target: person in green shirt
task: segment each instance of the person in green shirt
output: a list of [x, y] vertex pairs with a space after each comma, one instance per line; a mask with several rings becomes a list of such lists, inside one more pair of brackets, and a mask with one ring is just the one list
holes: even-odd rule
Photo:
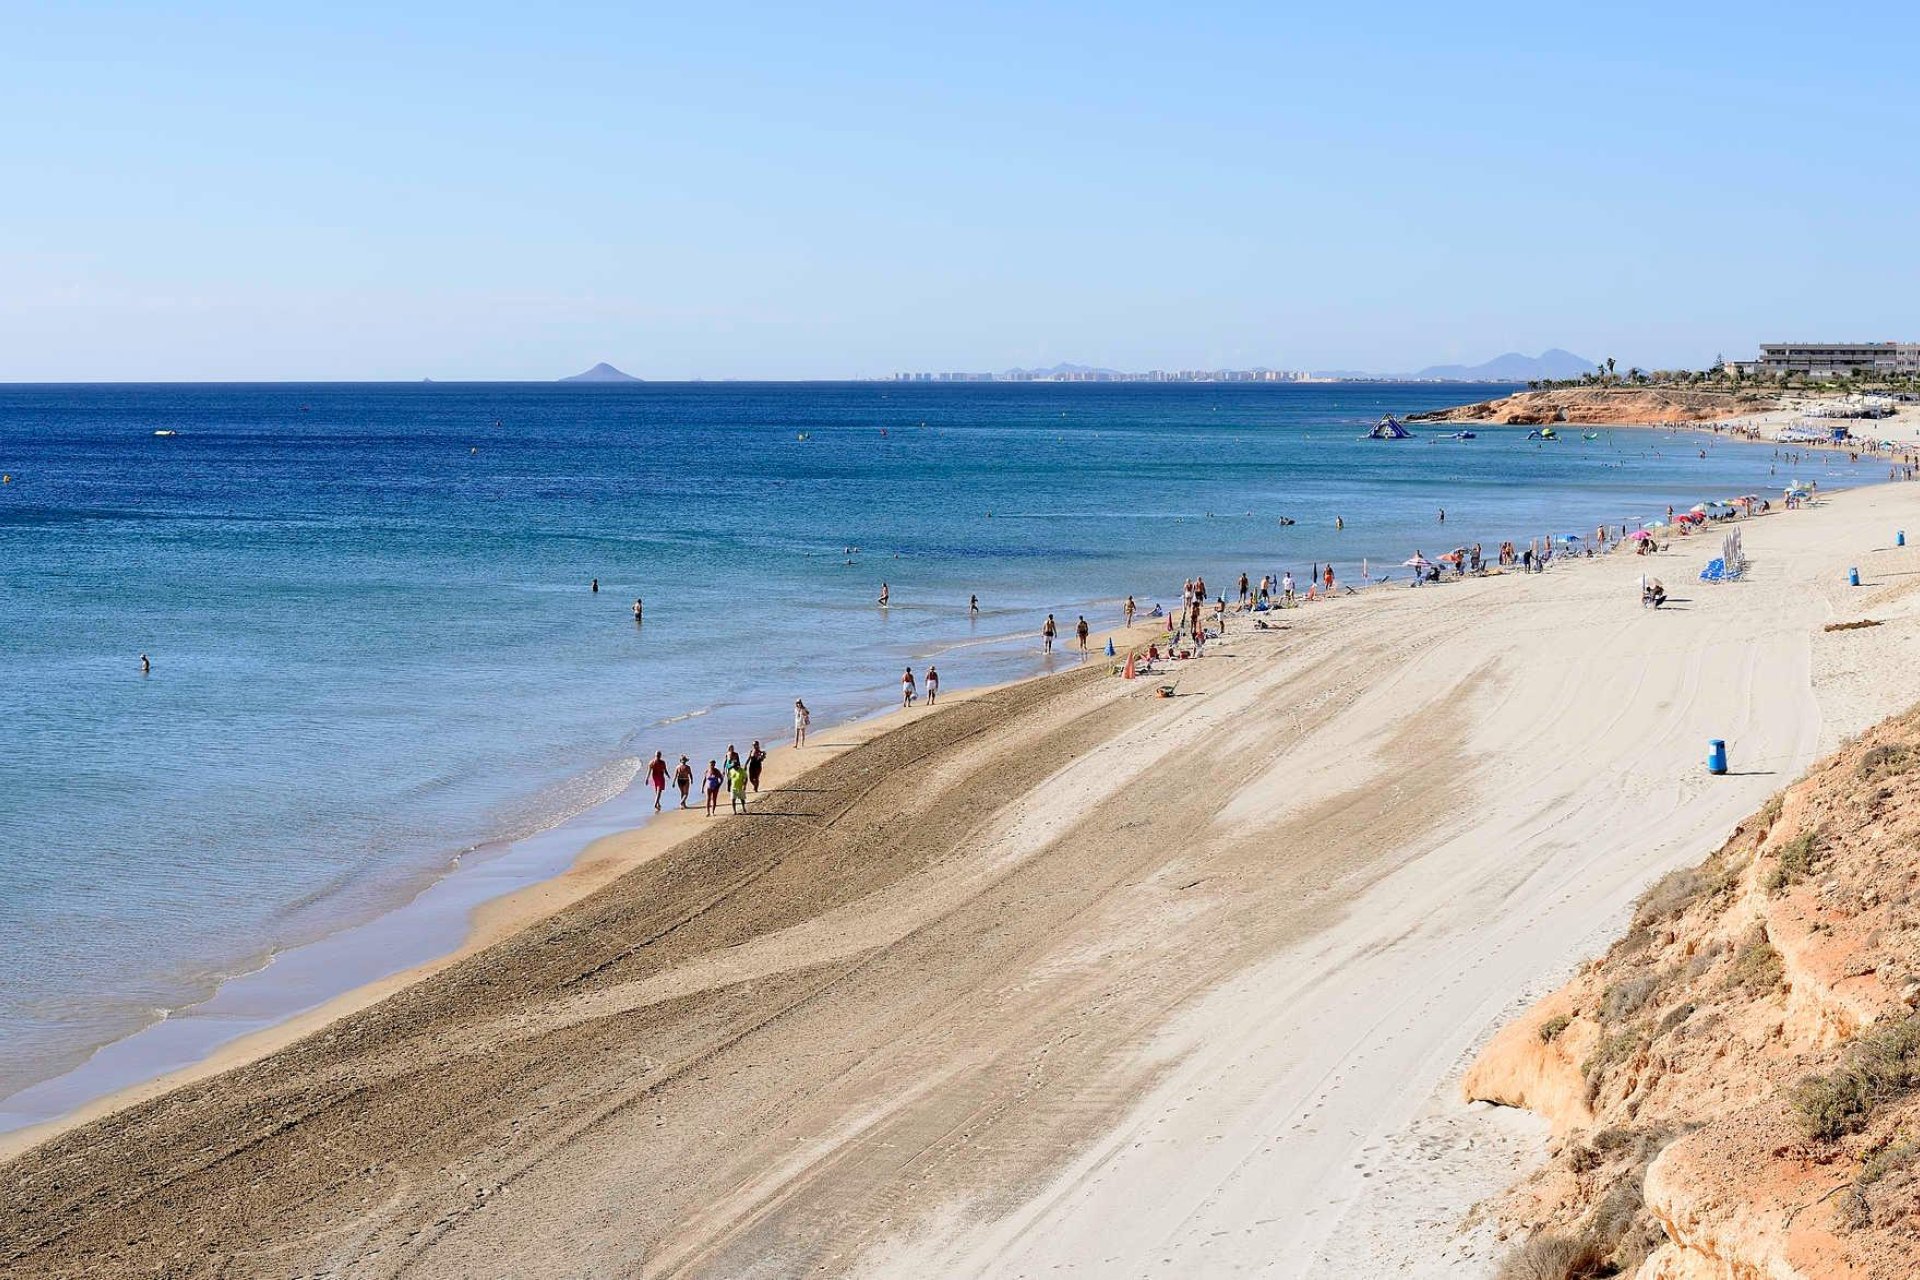
[[733, 813], [746, 813], [748, 777], [747, 771], [743, 765], [736, 760], [727, 771], [727, 779], [731, 797], [731, 806]]

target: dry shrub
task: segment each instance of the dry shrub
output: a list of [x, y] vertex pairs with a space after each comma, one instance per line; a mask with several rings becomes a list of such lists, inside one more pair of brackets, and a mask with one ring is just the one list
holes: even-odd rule
[[1604, 1245], [1584, 1236], [1576, 1238], [1553, 1235], [1536, 1235], [1504, 1260], [1497, 1274], [1497, 1280], [1598, 1280], [1613, 1273]]
[[1728, 985], [1753, 995], [1766, 995], [1777, 989], [1783, 977], [1783, 963], [1778, 952], [1767, 939], [1763, 928], [1757, 926], [1753, 934], [1737, 954], [1727, 977]]
[[1571, 1018], [1567, 1015], [1557, 1015], [1543, 1022], [1539, 1028], [1539, 1036], [1543, 1043], [1551, 1043], [1571, 1024]]
[[1857, 777], [1864, 781], [1872, 782], [1906, 772], [1913, 761], [1913, 750], [1904, 744], [1880, 744], [1865, 751], [1856, 766]]
[[1771, 893], [1779, 893], [1810, 876], [1819, 864], [1823, 850], [1821, 832], [1816, 827], [1803, 832], [1780, 847], [1776, 855], [1776, 863], [1766, 880], [1764, 887]]
[[1832, 1072], [1807, 1077], [1794, 1086], [1789, 1096], [1795, 1115], [1808, 1137], [1827, 1142], [1862, 1128], [1876, 1107], [1920, 1087], [1920, 1013], [1895, 1022], [1878, 1024], [1863, 1032], [1851, 1047], [1844, 1064]]
[[1600, 1017], [1603, 1022], [1621, 1022], [1634, 1017], [1657, 995], [1663, 984], [1664, 975], [1656, 973], [1625, 979], [1609, 985], [1603, 993], [1600, 1005]]

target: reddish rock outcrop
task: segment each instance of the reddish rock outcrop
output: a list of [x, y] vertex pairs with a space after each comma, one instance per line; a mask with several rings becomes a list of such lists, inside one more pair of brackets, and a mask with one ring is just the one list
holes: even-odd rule
[[1769, 411], [1778, 407], [1778, 396], [1769, 393], [1688, 391], [1638, 387], [1589, 387], [1522, 392], [1499, 399], [1410, 415], [1409, 421], [1458, 422], [1523, 425], [1566, 423], [1578, 425], [1633, 425], [1716, 421]]
[[1601, 959], [1493, 1040], [1464, 1080], [1468, 1098], [1529, 1107], [1552, 1120], [1556, 1147], [1549, 1165], [1509, 1195], [1500, 1212], [1531, 1235], [1508, 1265], [1515, 1277], [1630, 1275], [1642, 1280], [1888, 1280], [1920, 1276], [1920, 997], [1920, 710], [1889, 721], [1817, 767], [1743, 824], [1707, 862], [1666, 876], [1641, 899], [1627, 934]]

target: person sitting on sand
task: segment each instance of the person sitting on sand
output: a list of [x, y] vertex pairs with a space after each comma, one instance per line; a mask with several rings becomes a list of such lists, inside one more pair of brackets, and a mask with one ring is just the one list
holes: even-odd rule
[[710, 759], [703, 781], [707, 816], [714, 816], [717, 811], [717, 800], [723, 785], [723, 777], [717, 761]]
[[810, 712], [803, 700], [797, 698], [794, 705], [794, 745], [796, 749], [804, 747], [810, 720]]
[[688, 757], [682, 754], [674, 773], [674, 778], [680, 800], [680, 808], [687, 809], [694, 778]]

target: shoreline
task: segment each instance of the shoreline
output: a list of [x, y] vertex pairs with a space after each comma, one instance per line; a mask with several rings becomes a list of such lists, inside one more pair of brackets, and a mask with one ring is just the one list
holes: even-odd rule
[[[164, 1012], [157, 1020], [95, 1048], [77, 1065], [12, 1094], [35, 1119], [0, 1133], [0, 1158], [122, 1105], [260, 1056], [308, 1031], [427, 977], [572, 901], [689, 833], [682, 831], [658, 845], [641, 841], [653, 853], [615, 856], [601, 846], [638, 840], [638, 831], [659, 823], [609, 830], [594, 818], [598, 805], [488, 856], [462, 855], [407, 899], [373, 916], [271, 954], [260, 967], [219, 979], [206, 999]], [[570, 843], [572, 852], [534, 854], [534, 868], [511, 873], [514, 884], [503, 896], [487, 886], [525, 846]], [[422, 920], [436, 930], [434, 942], [393, 941], [397, 932]], [[639, 782], [608, 803], [631, 815], [641, 807]], [[1003, 682], [971, 688], [949, 687], [949, 701], [1005, 686]], [[381, 959], [399, 947], [426, 959]], [[885, 731], [883, 711], [859, 739]], [[357, 966], [361, 974], [341, 985], [340, 972]], [[769, 759], [769, 787], [781, 767], [777, 759]], [[373, 956], [353, 949], [371, 938]], [[1003, 636], [985, 643], [996, 646], [1015, 642]], [[580, 827], [602, 832], [579, 839]], [[591, 867], [603, 867], [602, 877], [585, 874]], [[50, 1107], [41, 1099], [73, 1099]], [[1679, 429], [1706, 436], [1700, 426]], [[1376, 571], [1393, 573], [1390, 562]], [[1045, 678], [1045, 671], [1021, 679]]]
[[[1375, 731], [1367, 726], [1374, 722], [1359, 715], [1358, 707], [1363, 704], [1376, 707], [1369, 715], [1389, 713], [1393, 746], [1390, 757], [1405, 754], [1420, 761], [1422, 770], [1439, 770], [1444, 777], [1453, 771], [1470, 771], [1478, 767], [1474, 763], [1473, 735], [1460, 739], [1458, 730], [1449, 726], [1448, 720], [1458, 713], [1450, 708], [1477, 705], [1485, 701], [1478, 693], [1463, 704], [1460, 694], [1478, 689], [1483, 678], [1468, 670], [1453, 670], [1450, 663], [1442, 661], [1440, 667], [1448, 672], [1446, 679], [1458, 683], [1458, 689], [1438, 698], [1430, 707], [1421, 701], [1429, 695], [1419, 692], [1412, 706], [1404, 706], [1407, 696], [1429, 683], [1432, 676], [1418, 676], [1395, 661], [1394, 647], [1380, 631], [1406, 632], [1407, 643], [1422, 643], [1417, 637], [1427, 636], [1426, 644], [1458, 647], [1470, 640], [1462, 634], [1485, 635], [1491, 626], [1508, 646], [1537, 643], [1513, 625], [1512, 619], [1530, 619], [1539, 610], [1562, 611], [1570, 607], [1589, 612], [1597, 606], [1603, 616], [1615, 619], [1609, 626], [1628, 626], [1641, 633], [1657, 627], [1662, 635], [1672, 628], [1693, 628], [1696, 634], [1705, 623], [1688, 622], [1689, 614], [1683, 609], [1675, 617], [1652, 621], [1653, 617], [1616, 598], [1616, 579], [1630, 581], [1643, 564], [1615, 565], [1608, 556], [1585, 560], [1590, 572], [1571, 575], [1512, 576], [1512, 580], [1495, 587], [1491, 581], [1473, 580], [1456, 588], [1487, 607], [1462, 613], [1456, 601], [1445, 595], [1434, 599], [1429, 592], [1365, 592], [1359, 598], [1376, 600], [1379, 608], [1369, 607], [1368, 614], [1385, 622], [1385, 627], [1355, 627], [1344, 615], [1357, 607], [1349, 598], [1347, 611], [1316, 609], [1277, 615], [1285, 629], [1278, 634], [1255, 632], [1242, 625], [1231, 627], [1222, 661], [1210, 658], [1181, 673], [1181, 684], [1200, 687], [1182, 690], [1181, 696], [1168, 703], [1125, 696], [1140, 691], [1117, 688], [1117, 682], [1094, 678], [1084, 666], [1046, 678], [1029, 679], [994, 691], [970, 691], [966, 698], [951, 692], [948, 699], [956, 709], [967, 703], [988, 699], [1011, 707], [1062, 708], [1058, 711], [1046, 710], [1046, 716], [1055, 717], [1074, 707], [1083, 707], [1090, 719], [1079, 749], [1066, 751], [1059, 776], [1047, 785], [1046, 794], [1051, 798], [1064, 787], [1069, 799], [1081, 789], [1123, 786], [1142, 769], [1148, 769], [1157, 777], [1166, 770], [1200, 768], [1211, 771], [1221, 767], [1214, 760], [1216, 753], [1208, 749], [1190, 765], [1177, 763], [1189, 758], [1185, 755], [1165, 756], [1167, 749], [1186, 750], [1179, 744], [1204, 729], [1205, 737], [1192, 740], [1193, 749], [1201, 749], [1221, 734], [1244, 733], [1253, 722], [1244, 720], [1242, 712], [1253, 710], [1283, 690], [1296, 702], [1297, 710], [1260, 731], [1268, 733], [1282, 732], [1288, 735], [1283, 741], [1296, 741], [1296, 733], [1318, 734], [1318, 738], [1297, 739], [1296, 747], [1282, 747], [1279, 759], [1285, 759], [1289, 750], [1306, 750], [1307, 741], [1318, 742], [1309, 755], [1295, 760], [1284, 786], [1279, 793], [1268, 793], [1256, 772], [1243, 786], [1261, 788], [1258, 794], [1268, 797], [1250, 809], [1249, 802], [1233, 800], [1218, 801], [1211, 795], [1193, 796], [1188, 788], [1180, 788], [1178, 804], [1187, 806], [1204, 801], [1208, 807], [1198, 812], [1212, 813], [1215, 802], [1227, 805], [1207, 822], [1207, 829], [1233, 830], [1246, 823], [1299, 822], [1353, 824], [1352, 834], [1366, 843], [1349, 846], [1338, 840], [1331, 843], [1334, 850], [1350, 847], [1353, 863], [1347, 870], [1338, 870], [1344, 863], [1333, 862], [1334, 885], [1342, 885], [1340, 902], [1358, 903], [1400, 882], [1436, 857], [1447, 859], [1481, 857], [1476, 842], [1459, 843], [1467, 829], [1480, 818], [1470, 805], [1462, 808], [1443, 793], [1439, 798], [1447, 802], [1437, 810], [1418, 802], [1401, 817], [1388, 817], [1394, 810], [1384, 811], [1383, 816], [1370, 817], [1369, 805], [1401, 803], [1394, 795], [1373, 795], [1372, 766], [1363, 766], [1362, 759], [1373, 748], [1361, 746], [1362, 755], [1349, 762], [1340, 744], [1344, 742], [1359, 746], [1373, 741]], [[499, 929], [506, 948], [499, 956], [479, 957], [470, 954], [461, 967], [470, 976], [499, 969], [514, 955], [525, 957], [541, 954], [539, 935], [548, 934], [569, 915], [579, 915], [578, 911], [562, 911], [559, 917], [550, 913], [561, 908], [560, 895], [565, 894], [578, 906], [595, 884], [606, 889], [617, 883], [620, 871], [652, 869], [656, 877], [668, 875], [670, 868], [652, 866], [670, 849], [675, 851], [673, 862], [692, 856], [691, 845], [710, 846], [751, 840], [753, 823], [710, 825], [691, 841], [666, 841], [652, 855], [624, 864], [616, 858], [581, 868], [583, 877], [593, 876], [592, 885], [575, 881], [571, 890], [557, 887], [556, 881], [540, 887], [554, 893], [554, 899], [528, 914], [528, 919], [541, 918], [550, 922], [546, 929], [515, 928], [503, 913], [488, 922], [475, 922], [482, 929]], [[1125, 1033], [1125, 1044], [1153, 1043], [1137, 1041], [1135, 1027], [1163, 1026], [1161, 1010], [1168, 1018], [1181, 1008], [1188, 1011], [1177, 1020], [1163, 1025], [1176, 1028], [1181, 1025], [1212, 1026], [1219, 1015], [1205, 1012], [1226, 1002], [1227, 1012], [1240, 1017], [1249, 1005], [1272, 999], [1272, 991], [1263, 992], [1257, 979], [1263, 960], [1271, 962], [1275, 953], [1264, 943], [1251, 951], [1226, 953], [1220, 962], [1227, 967], [1196, 972], [1191, 984], [1176, 982], [1141, 1010], [1146, 1022], [1130, 1023], [1124, 1018], [1112, 1034]], [[1147, 843], [1130, 857], [1166, 858], [1167, 852], [1161, 847], [1169, 833], [1182, 830], [1185, 820], [1169, 814], [1166, 806], [1175, 800], [1158, 795], [1153, 788], [1130, 788], [1105, 800], [1096, 800], [1089, 791], [1086, 805], [1060, 811], [1058, 799], [1030, 802], [1057, 814], [1035, 829], [1032, 839], [1051, 839], [1049, 822], [1080, 809], [1079, 822], [1119, 822], [1128, 808], [1136, 809], [1140, 820], [1149, 824], [1142, 834]], [[1774, 534], [1778, 529], [1821, 531], [1821, 545], [1831, 542], [1835, 529], [1851, 529], [1862, 523], [1859, 515], [1908, 502], [1908, 492], [1896, 486], [1870, 484], [1835, 498], [1830, 498], [1797, 521], [1761, 521], [1750, 536], [1756, 541], [1793, 548], [1797, 541], [1789, 534]], [[864, 754], [889, 758], [905, 751], [910, 760], [914, 742], [957, 732], [973, 719], [966, 712], [957, 718], [892, 713], [870, 723], [871, 736], [860, 736], [860, 741], [875, 749]], [[1204, 938], [1208, 947], [1222, 946], [1217, 929], [1210, 928], [1199, 934], [1182, 934], [1175, 926], [1191, 917], [1186, 913], [1163, 919], [1156, 914], [1178, 901], [1182, 883], [1177, 861], [1164, 873], [1141, 870], [1130, 874], [1135, 881], [1143, 874], [1150, 902], [1165, 903], [1137, 922], [1151, 928], [1148, 937], [1174, 930], [1164, 945], [1171, 945], [1186, 936], [1188, 946]], [[849, 741], [833, 756], [814, 757], [810, 751], [807, 764], [819, 767], [825, 775], [835, 775], [854, 765], [854, 732], [828, 730], [821, 735], [839, 741], [844, 735]], [[1642, 850], [1637, 862], [1629, 860], [1621, 866], [1608, 868], [1603, 892], [1612, 898], [1637, 892], [1636, 872], [1649, 856]], [[1076, 1150], [1112, 1152], [1095, 1134], [1129, 1131], [1121, 1123], [1122, 1114], [1103, 1111], [1092, 1118], [1093, 1126], [1088, 1132], [1086, 1148], [1074, 1143]], [[251, 1085], [231, 1078], [193, 1089], [178, 1105], [184, 1107], [197, 1106]], [[1297, 937], [1303, 943], [1327, 929], [1348, 929], [1338, 921], [1351, 918], [1351, 906], [1323, 920], [1316, 911], [1311, 919], [1302, 919], [1299, 926], [1308, 930]], [[1261, 881], [1237, 880], [1229, 873], [1225, 893], [1210, 910], [1238, 912], [1235, 902], [1239, 893], [1251, 891], [1255, 884], [1263, 884], [1272, 877], [1263, 874]], [[997, 714], [989, 723], [994, 734], [1013, 734], [1016, 741], [1025, 741], [1020, 735], [1050, 732], [1045, 723], [1030, 724], [1017, 720], [1003, 722]], [[403, 1005], [423, 1012], [447, 983], [414, 982]], [[961, 847], [970, 849], [982, 841], [989, 848], [1018, 834], [1028, 820], [1015, 816], [1005, 836], [997, 835], [999, 818], [980, 837], [968, 837]], [[1157, 1072], [1151, 1069], [1141, 1088], [1128, 1087], [1115, 1097], [1121, 1106], [1148, 1105], [1154, 1096], [1149, 1084]], [[115, 1124], [114, 1132], [124, 1137], [131, 1123], [136, 1128], [162, 1122], [168, 1109], [144, 1108], [135, 1120]], [[1715, 596], [1716, 605], [1726, 607], [1760, 607], [1739, 602], [1755, 600], [1754, 593], [1742, 588]], [[1371, 670], [1392, 673], [1384, 677], [1370, 677], [1347, 693], [1340, 692], [1352, 677], [1339, 668], [1344, 664], [1360, 664], [1352, 670], [1363, 673]], [[928, 788], [951, 774], [963, 757], [949, 765], [937, 757], [926, 767], [934, 771], [923, 778]], [[1391, 961], [1397, 948], [1390, 948], [1385, 953], [1364, 952], [1365, 960], [1355, 957], [1356, 973]], [[1556, 956], [1569, 950], [1565, 936], [1536, 936], [1528, 945], [1535, 948], [1546, 947]], [[1495, 1014], [1515, 1003], [1516, 985], [1501, 979], [1492, 989], [1498, 992]], [[1669, 859], [1697, 856], [1695, 849], [1667, 847], [1684, 841], [1678, 836], [1663, 837], [1660, 856]], [[1663, 759], [1665, 748], [1642, 732], [1634, 734], [1637, 752]], [[1404, 851], [1395, 853], [1384, 864], [1378, 860], [1389, 849], [1380, 842], [1401, 838], [1394, 833], [1399, 831], [1415, 842]], [[1246, 758], [1239, 768], [1263, 768], [1273, 753], [1264, 750], [1233, 753]], [[242, 1074], [263, 1084], [282, 1069], [267, 1061]], [[1676, 556], [1689, 563], [1699, 554], [1683, 544], [1675, 552], [1655, 558], [1662, 569], [1672, 565]], [[304, 1043], [299, 1057], [346, 1051], [326, 1048], [332, 1036]], [[1485, 1011], [1476, 1006], [1467, 1023], [1455, 1023], [1446, 1044], [1464, 1036], [1471, 1040], [1472, 1018]], [[405, 1012], [396, 1008], [369, 1022], [365, 1017], [353, 1019], [352, 1026], [388, 1024]], [[1095, 842], [1103, 859], [1113, 858], [1117, 836], [1100, 834]], [[1804, 740], [1808, 731], [1803, 723], [1788, 755], [1806, 754], [1815, 743]], [[1114, 909], [1144, 890], [1115, 883]], [[1080, 927], [1093, 930], [1087, 940], [1105, 936], [1110, 932], [1082, 914], [1072, 918], [1085, 922]], [[1606, 922], [1581, 917], [1580, 936], [1601, 931]], [[989, 1240], [962, 1249], [957, 1241], [953, 1245], [960, 1253], [938, 1252], [943, 1257], [973, 1256], [973, 1248], [992, 1244]], [[1329, 802], [1342, 797], [1339, 808], [1322, 810], [1313, 808], [1315, 796], [1325, 796]], [[1745, 803], [1732, 794], [1734, 786], [1713, 805], [1714, 812], [1730, 803]], [[277, 1031], [285, 1040], [293, 1040], [310, 1027], [285, 1027]], [[1801, 610], [1822, 607], [1823, 594], [1819, 599], [1808, 598], [1794, 601]], [[1194, 962], [1184, 955], [1176, 962], [1171, 954], [1166, 961], [1177, 971]], [[1790, 628], [1780, 633], [1789, 653], [1798, 632]], [[678, 970], [668, 967], [647, 982], [669, 981]], [[917, 774], [912, 779], [895, 777], [889, 785], [919, 784], [923, 779]], [[1695, 825], [1712, 817], [1693, 812], [1686, 820]], [[1507, 621], [1482, 620], [1479, 615], [1491, 612], [1503, 615]], [[707, 1246], [685, 1257], [702, 1256], [719, 1259], [725, 1255], [703, 1252]], [[952, 750], [979, 752], [963, 741], [957, 740]], [[166, 1085], [160, 1081], [146, 1088], [146, 1097], [158, 1092]], [[1163, 1057], [1168, 1050], [1164, 1046], [1149, 1053], [1149, 1061]], [[1312, 840], [1298, 846], [1304, 856], [1315, 847]], [[808, 934], [796, 924], [795, 946]], [[370, 1003], [379, 993], [363, 991], [364, 1003]], [[912, 990], [922, 979], [910, 976], [906, 990]], [[1240, 794], [1243, 787], [1237, 786], [1224, 793], [1231, 798]], [[815, 919], [815, 908], [808, 907], [802, 919]], [[1042, 748], [1042, 758], [1055, 758], [1056, 751]], [[665, 1006], [658, 1006], [663, 1014], [670, 1012], [678, 1018], [678, 1004], [671, 1011]], [[1218, 870], [1194, 884], [1203, 884], [1221, 874]], [[1218, 856], [1225, 857], [1238, 845], [1228, 844]], [[1152, 888], [1169, 875], [1176, 877], [1161, 888]], [[1544, 980], [1545, 975], [1528, 969], [1532, 980]], [[1265, 727], [1270, 718], [1263, 711], [1257, 722]], [[1692, 736], [1683, 731], [1681, 735], [1691, 751]], [[1172, 1034], [1177, 1044], [1181, 1033], [1162, 1030], [1160, 1036]], [[1752, 790], [1756, 783], [1740, 782], [1737, 787]], [[1284, 943], [1281, 955], [1297, 954], [1285, 949], [1297, 944]], [[627, 885], [627, 896], [638, 892], [638, 885]], [[1472, 787], [1462, 792], [1461, 800], [1471, 799]], [[1534, 626], [1544, 625], [1547, 614], [1533, 621]], [[199, 1074], [210, 1075], [215, 1068], [206, 1065]], [[1873, 598], [1870, 593], [1856, 597], [1864, 603]], [[890, 768], [880, 776], [892, 777], [897, 771]], [[821, 936], [822, 940], [837, 935], [837, 929]], [[715, 953], [716, 964], [729, 953]], [[431, 1035], [431, 1021], [421, 1030]], [[863, 899], [849, 900], [848, 910]], [[970, 831], [975, 828], [964, 825], [955, 831]], [[1129, 824], [1122, 823], [1115, 831], [1125, 831]], [[1778, 547], [1771, 547], [1770, 555], [1778, 556]], [[658, 881], [660, 889], [674, 881]], [[1188, 1078], [1196, 1067], [1183, 1070]], [[367, 1134], [366, 1140], [374, 1140], [378, 1134]], [[1740, 676], [1741, 672], [1729, 671], [1725, 675]], [[452, 966], [451, 960], [434, 971]], [[1124, 726], [1140, 724], [1137, 731]], [[1310, 901], [1321, 891], [1306, 895]], [[1422, 1095], [1416, 1087], [1414, 1102]], [[899, 1105], [914, 1105], [906, 1098]], [[1741, 745], [1751, 751], [1748, 740]], [[476, 947], [483, 946], [476, 934]], [[1269, 847], [1264, 839], [1258, 847]], [[602, 850], [602, 856], [607, 857], [611, 851]], [[1462, 863], [1463, 868], [1479, 863]], [[1234, 858], [1252, 855], [1231, 854]], [[1103, 817], [1111, 811], [1111, 820]], [[44, 1158], [54, 1158], [43, 1151]], [[890, 735], [890, 729], [901, 731]], [[1123, 868], [1112, 868], [1118, 874]]]

